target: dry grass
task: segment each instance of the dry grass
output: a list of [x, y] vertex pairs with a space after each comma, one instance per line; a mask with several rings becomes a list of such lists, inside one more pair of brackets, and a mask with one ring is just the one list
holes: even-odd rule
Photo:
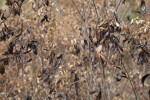
[[[143, 76], [150, 73], [150, 51], [150, 34], [149, 9], [143, 17], [142, 13], [132, 20], [127, 20], [127, 14], [130, 9], [126, 10], [122, 8], [131, 8], [130, 2], [126, 2], [126, 4], [119, 4], [119, 0], [37, 0], [26, 0], [23, 2], [16, 0], [19, 3], [10, 2], [14, 0], [8, 0], [9, 4], [5, 8], [1, 10], [1, 16], [2, 18], [0, 28], [0, 46], [1, 44], [0, 53], [0, 99], [24, 100], [67, 100], [148, 100], [150, 96], [147, 91], [150, 91], [150, 78], [148, 77], [142, 86], [141, 80]], [[117, 12], [119, 22], [115, 21], [118, 19], [114, 16], [114, 12], [118, 5], [119, 5]], [[138, 9], [137, 5], [140, 1], [135, 0], [137, 4], [132, 9]], [[145, 0], [147, 9], [148, 9], [150, 2]], [[48, 6], [46, 5], [46, 1], [48, 1]], [[10, 45], [11, 41], [14, 46]], [[19, 10], [20, 6], [22, 10]], [[15, 34], [10, 34], [12, 32]]]

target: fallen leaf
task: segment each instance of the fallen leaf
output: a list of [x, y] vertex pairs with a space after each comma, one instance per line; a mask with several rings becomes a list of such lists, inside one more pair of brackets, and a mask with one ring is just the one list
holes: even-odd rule
[[144, 83], [146, 79], [150, 74], [147, 74], [143, 76], [141, 81], [144, 87]]

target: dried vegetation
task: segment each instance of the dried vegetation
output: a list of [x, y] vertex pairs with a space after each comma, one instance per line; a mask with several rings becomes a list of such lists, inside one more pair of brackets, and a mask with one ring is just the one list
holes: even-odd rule
[[0, 23], [0, 99], [25, 100], [99, 100], [148, 100], [150, 97], [150, 20], [150, 4], [149, 0], [6, 0], [2, 0], [4, 4], [0, 11], [1, 18]]

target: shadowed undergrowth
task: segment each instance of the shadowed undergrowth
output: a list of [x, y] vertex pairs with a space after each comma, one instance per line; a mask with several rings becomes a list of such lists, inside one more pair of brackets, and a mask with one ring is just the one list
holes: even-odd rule
[[[149, 7], [150, 2], [145, 0], [130, 0], [130, 2], [125, 0], [68, 0], [64, 1], [54, 0], [5, 0], [7, 1], [4, 8], [0, 10], [1, 19], [0, 22], [0, 67], [0, 99], [6, 99], [45, 100], [90, 100], [148, 100], [150, 96], [150, 70], [149, 66], [150, 60], [150, 43], [149, 45], [150, 37]], [[135, 5], [135, 8], [130, 6]], [[145, 9], [140, 7], [147, 7]]]

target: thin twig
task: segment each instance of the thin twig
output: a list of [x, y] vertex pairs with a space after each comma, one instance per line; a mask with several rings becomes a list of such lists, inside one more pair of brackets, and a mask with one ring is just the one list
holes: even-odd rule
[[73, 0], [71, 0], [74, 5], [76, 8], [81, 17], [83, 21], [85, 21], [84, 17], [82, 15], [77, 6]]
[[[118, 9], [122, 1], [123, 0], [120, 0], [120, 1], [115, 10], [116, 13]], [[114, 19], [115, 15], [114, 13], [113, 16], [112, 21]]]
[[[99, 18], [96, 6], [94, 0], [92, 0], [93, 2], [93, 3], [97, 17], [98, 20], [96, 24], [96, 33], [97, 35], [97, 30], [99, 22]], [[104, 71], [104, 70], [103, 69], [103, 71]]]
[[135, 100], [137, 100], [137, 97], [136, 92], [134, 88], [133, 84], [131, 80], [128, 72], [121, 59], [121, 64], [122, 64], [124, 69], [125, 69], [126, 74], [127, 72], [127, 76], [129, 80], [133, 90], [135, 96]]
[[123, 0], [120, 0], [120, 1], [115, 10], [116, 11], [117, 11], [122, 1]]
[[93, 3], [95, 10], [97, 17], [99, 23], [99, 18], [97, 10], [95, 3], [95, 2], [96, 1], [92, 0], [93, 2]]

